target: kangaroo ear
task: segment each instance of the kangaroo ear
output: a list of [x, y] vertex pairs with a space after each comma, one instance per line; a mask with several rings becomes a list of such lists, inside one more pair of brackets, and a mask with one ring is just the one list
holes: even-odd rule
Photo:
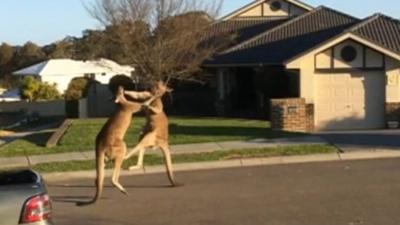
[[124, 96], [124, 90], [123, 86], [119, 86], [115, 97], [115, 103], [120, 103], [121, 99], [120, 99], [123, 94]]
[[124, 87], [123, 86], [119, 86], [118, 89], [118, 94], [125, 92], [124, 91]]

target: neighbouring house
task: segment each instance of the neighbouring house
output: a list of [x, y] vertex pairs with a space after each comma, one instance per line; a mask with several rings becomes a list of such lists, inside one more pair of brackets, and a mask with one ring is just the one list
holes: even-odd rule
[[241, 111], [266, 113], [275, 129], [302, 131], [325, 130], [368, 129], [384, 128], [389, 121], [399, 121], [400, 117], [400, 21], [384, 15], [378, 14], [362, 19], [322, 6], [315, 8], [296, 0], [257, 0], [223, 17], [213, 25], [211, 32], [231, 31], [237, 34], [236, 43], [203, 64], [216, 75], [212, 82], [216, 90], [215, 108], [219, 113], [228, 114]]
[[[18, 88], [16, 89], [12, 89], [4, 92], [0, 94], [0, 102], [14, 102], [21, 101], [22, 99], [20, 94], [20, 90]], [[0, 113], [2, 109], [0, 107]]]
[[64, 93], [72, 79], [78, 77], [87, 77], [95, 80], [103, 84], [108, 84], [110, 79], [114, 76], [122, 74], [124, 75], [131, 76], [134, 69], [133, 67], [120, 65], [113, 61], [106, 59], [102, 59], [94, 61], [80, 61], [68, 59], [52, 59], [45, 61], [20, 70], [13, 73], [16, 76], [28, 76], [32, 75], [35, 76], [42, 81], [51, 84], [56, 84], [60, 93]]

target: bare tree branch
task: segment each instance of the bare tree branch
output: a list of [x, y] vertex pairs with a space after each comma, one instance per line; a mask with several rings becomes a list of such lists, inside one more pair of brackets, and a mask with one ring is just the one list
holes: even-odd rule
[[109, 38], [118, 48], [127, 61], [134, 66], [142, 78], [150, 82], [176, 80], [202, 80], [196, 78], [200, 73], [202, 63], [214, 55], [225, 44], [228, 39], [214, 36], [212, 38], [220, 41], [210, 42], [208, 30], [218, 15], [224, 0], [97, 0], [86, 8], [90, 15], [105, 26]]

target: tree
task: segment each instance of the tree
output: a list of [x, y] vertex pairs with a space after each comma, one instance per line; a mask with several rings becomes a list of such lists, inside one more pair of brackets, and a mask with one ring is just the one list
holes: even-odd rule
[[[222, 4], [222, 0], [213, 1], [209, 0], [200, 1], [196, 0], [98, 0], [93, 4], [87, 7], [89, 13], [105, 26], [107, 42], [114, 46], [119, 46], [119, 54], [124, 56], [127, 62], [135, 67], [136, 71], [147, 81], [154, 83], [158, 81], [168, 82], [172, 79], [177, 80], [199, 80], [198, 76], [203, 62], [212, 56], [228, 42], [222, 41], [214, 42], [208, 41], [208, 35], [207, 30], [214, 20], [212, 18], [216, 16]], [[221, 36], [221, 40], [226, 39]]]
[[12, 60], [14, 55], [14, 48], [10, 45], [6, 43], [2, 43], [0, 47], [0, 66], [4, 66], [10, 63], [11, 63]]
[[50, 59], [55, 59], [70, 58], [74, 58], [75, 54], [75, 48], [74, 39], [68, 37], [60, 41], [54, 43], [50, 45], [43, 48], [43, 50]]
[[11, 85], [12, 87], [12, 80], [13, 80], [10, 74], [13, 68], [13, 66], [14, 48], [6, 43], [2, 43], [0, 47], [0, 85], [6, 88], [10, 88]]
[[51, 85], [47, 83], [44, 83], [37, 79], [36, 79], [32, 76], [28, 76], [23, 79], [20, 89], [21, 89], [21, 91], [22, 97], [29, 100], [29, 101], [48, 100], [54, 100], [62, 98], [56, 87], [56, 85]]
[[17, 50], [17, 58], [15, 59], [16, 63], [16, 66], [20, 68], [32, 65], [46, 59], [46, 54], [42, 51], [41, 47], [32, 42], [27, 42], [21, 48]]
[[106, 53], [105, 50], [105, 46], [107, 45], [106, 41], [104, 37], [103, 31], [91, 30], [84, 30], [83, 33], [82, 37], [77, 43], [76, 48], [77, 54], [79, 59], [85, 60], [89, 60], [98, 58], [103, 57], [108, 58]]

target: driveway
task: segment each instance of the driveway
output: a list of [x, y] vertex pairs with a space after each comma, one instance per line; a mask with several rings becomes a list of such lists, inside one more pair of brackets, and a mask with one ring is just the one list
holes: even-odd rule
[[94, 194], [93, 179], [70, 180], [53, 182], [49, 181], [49, 191], [54, 203], [54, 220], [57, 225], [210, 225], [369, 225], [400, 225], [400, 191], [400, 159], [313, 163], [214, 170], [177, 173], [177, 179], [186, 185], [178, 188], [169, 188], [165, 173], [160, 174], [122, 177], [121, 181], [129, 192], [128, 196], [123, 195], [109, 185], [109, 177], [102, 199], [98, 204], [86, 207], [76, 207], [74, 202], [88, 199]]
[[376, 150], [400, 150], [400, 130], [371, 130], [367, 131], [343, 131], [321, 132], [315, 134], [325, 139], [339, 148], [344, 151], [369, 150], [375, 151]]

